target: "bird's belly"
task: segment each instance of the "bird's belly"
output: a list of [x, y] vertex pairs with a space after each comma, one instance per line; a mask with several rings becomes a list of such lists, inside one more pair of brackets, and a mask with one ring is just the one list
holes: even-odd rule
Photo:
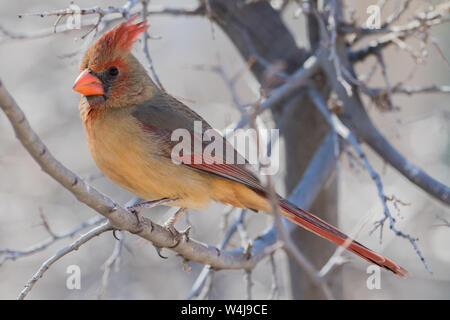
[[199, 209], [207, 206], [211, 199], [210, 178], [205, 174], [196, 171], [182, 165], [177, 165], [169, 159], [153, 153], [149, 151], [147, 146], [138, 139], [128, 136], [116, 129], [108, 132], [97, 130], [93, 136], [88, 139], [91, 153], [99, 169], [109, 178], [117, 184], [134, 194], [146, 200], [154, 200], [164, 198], [179, 199], [168, 205]]

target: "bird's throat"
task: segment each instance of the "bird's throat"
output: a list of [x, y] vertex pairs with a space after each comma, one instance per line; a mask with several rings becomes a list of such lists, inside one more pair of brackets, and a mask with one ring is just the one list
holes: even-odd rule
[[103, 103], [104, 105], [104, 101], [103, 97], [99, 96], [95, 96], [95, 100], [94, 98], [93, 100], [94, 96], [88, 98], [84, 97], [81, 100], [79, 105], [80, 113], [82, 119], [84, 124], [86, 127], [91, 125], [93, 121], [97, 118], [104, 108], [102, 105]]

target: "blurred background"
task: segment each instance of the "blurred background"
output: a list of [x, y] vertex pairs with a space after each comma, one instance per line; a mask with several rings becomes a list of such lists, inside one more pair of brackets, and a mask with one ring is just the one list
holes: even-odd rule
[[[375, 169], [380, 173], [387, 195], [393, 195], [407, 204], [395, 212], [399, 229], [419, 238], [418, 244], [433, 272], [428, 273], [408, 241], [397, 237], [385, 226], [381, 244], [378, 231], [369, 236], [372, 225], [384, 215], [375, 185], [363, 168], [351, 166], [348, 158], [344, 153], [339, 160], [339, 228], [348, 233], [365, 217], [369, 216], [357, 239], [372, 249], [390, 257], [412, 273], [408, 279], [400, 279], [386, 272], [381, 272], [381, 290], [369, 290], [366, 285], [368, 263], [351, 256], [351, 262], [341, 267], [344, 271], [344, 299], [450, 299], [450, 228], [443, 226], [440, 217], [450, 220], [450, 210], [397, 173], [368, 148], [364, 148]], [[93, 36], [80, 40], [85, 31], [75, 31], [65, 34], [57, 34], [40, 39], [0, 41], [0, 78], [25, 113], [31, 125], [58, 160], [73, 171], [85, 178], [98, 175], [99, 171], [89, 153], [77, 107], [79, 95], [71, 90], [74, 79], [78, 76], [81, 56]], [[230, 76], [245, 68], [245, 62], [224, 33], [203, 17], [155, 16], [149, 19], [151, 35], [156, 38], [149, 43], [155, 69], [168, 92], [187, 104], [220, 130], [239, 118], [229, 88], [216, 73], [198, 70], [197, 65], [209, 66], [220, 64]], [[16, 139], [8, 121], [2, 113], [0, 119], [0, 248], [24, 249], [49, 237], [39, 213], [43, 212], [52, 230], [57, 233], [70, 229], [97, 214], [80, 202], [42, 171]], [[395, 96], [400, 124], [391, 113], [384, 113], [367, 103], [369, 113], [382, 132], [407, 158], [446, 185], [450, 185], [450, 111], [448, 94], [423, 94], [411, 96]], [[185, 299], [202, 266], [190, 261], [191, 272], [184, 271], [181, 259], [168, 249], [162, 252], [170, 258], [160, 259], [151, 244], [131, 234], [125, 234], [126, 247], [121, 254], [120, 270], [111, 273], [105, 299]], [[59, 261], [49, 270], [30, 293], [30, 299], [95, 299], [101, 286], [102, 266], [113, 250], [115, 240], [110, 233], [105, 233]], [[385, 54], [389, 76], [392, 83], [407, 80], [410, 85], [450, 84], [450, 70], [437, 51], [430, 47], [427, 60], [419, 65], [404, 51], [392, 45]], [[17, 34], [52, 28], [55, 17], [26, 17], [18, 20], [17, 14], [61, 9], [70, 5], [69, 1], [0, 1], [0, 26]], [[0, 266], [0, 299], [14, 299], [45, 260], [73, 240], [69, 238], [57, 242], [42, 252], [13, 261], [9, 260]], [[176, 225], [179, 230], [192, 224], [191, 237], [214, 246], [224, 237], [220, 222], [225, 206], [213, 204], [206, 210], [192, 211]], [[245, 297], [244, 271], [216, 271], [210, 299], [240, 299]], [[253, 273], [253, 299], [267, 299], [272, 293], [272, 269], [267, 258], [259, 264]], [[301, 47], [306, 45], [304, 20], [302, 15], [294, 17], [297, 6], [291, 2], [282, 16]], [[133, 196], [104, 177], [98, 177], [90, 183], [122, 205]], [[242, 102], [254, 102], [259, 94], [259, 85], [250, 72], [245, 72], [236, 85]], [[290, 299], [285, 253], [280, 251], [275, 254], [280, 298]], [[271, 224], [270, 216], [264, 214], [248, 213], [245, 220], [251, 239], [260, 234]], [[432, 29], [432, 36], [437, 40], [444, 55], [450, 60], [450, 24], [445, 24]], [[76, 264], [81, 268], [81, 290], [66, 289], [67, 267]], [[377, 1], [356, 1], [344, 1], [349, 6], [355, 8], [357, 20], [363, 23], [367, 17], [366, 8]], [[75, 3], [82, 8], [97, 5], [102, 7], [123, 5], [124, 1], [113, 0], [79, 1]], [[144, 213], [161, 224], [171, 215], [165, 208], [158, 208]], [[405, 23], [413, 13], [428, 6], [430, 1], [414, 1], [399, 23]], [[151, 5], [195, 6], [197, 1], [152, 1]], [[361, 74], [367, 73], [376, 62], [376, 58], [369, 58], [356, 69]], [[378, 68], [370, 83], [374, 87], [384, 86], [383, 78]], [[388, 1], [381, 14], [382, 20], [391, 13], [397, 1]], [[278, 192], [284, 195], [282, 179], [286, 173], [281, 166], [276, 185]], [[142, 50], [142, 43], [138, 42], [133, 51], [147, 65]], [[234, 237], [230, 247], [240, 246], [240, 238]], [[83, 18], [95, 21], [96, 16]]]

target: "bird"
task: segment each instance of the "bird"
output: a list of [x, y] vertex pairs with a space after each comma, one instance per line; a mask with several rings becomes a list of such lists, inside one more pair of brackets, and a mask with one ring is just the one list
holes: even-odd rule
[[[140, 62], [131, 52], [138, 36], [149, 28], [146, 20], [135, 23], [136, 15], [111, 29], [93, 42], [82, 57], [79, 76], [75, 80], [73, 90], [81, 94], [79, 109], [89, 149], [96, 164], [105, 175], [118, 185], [150, 203], [158, 203], [181, 208], [180, 213], [185, 209], [201, 209], [207, 207], [212, 201], [257, 211], [272, 212], [271, 199], [267, 189], [246, 161], [234, 163], [214, 161], [194, 149], [194, 153], [185, 150], [177, 156], [179, 161], [174, 161], [172, 151], [179, 141], [172, 141], [171, 136], [175, 129], [184, 129], [196, 141], [200, 139], [194, 131], [194, 122], [199, 121], [202, 125], [202, 131], [214, 129], [200, 115], [156, 85]], [[311, 213], [298, 207], [276, 193], [275, 200], [278, 211], [289, 220], [313, 233], [339, 245], [368, 261], [403, 277], [409, 274], [406, 270], [388, 258], [371, 250]], [[240, 155], [220, 134], [214, 138], [226, 148], [232, 148], [233, 154], [237, 159]], [[200, 141], [203, 148], [206, 142]], [[172, 231], [176, 217], [172, 223]]]

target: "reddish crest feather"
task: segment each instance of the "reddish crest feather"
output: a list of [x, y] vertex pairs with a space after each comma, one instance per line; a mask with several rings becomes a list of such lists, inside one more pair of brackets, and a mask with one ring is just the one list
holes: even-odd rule
[[146, 25], [146, 20], [140, 22], [136, 24], [131, 23], [138, 17], [135, 15], [130, 18], [122, 23], [116, 26], [112, 29], [103, 35], [98, 41], [99, 43], [106, 41], [108, 45], [114, 48], [119, 48], [123, 50], [131, 50], [132, 47], [135, 41], [140, 34], [149, 28], [149, 25]]

